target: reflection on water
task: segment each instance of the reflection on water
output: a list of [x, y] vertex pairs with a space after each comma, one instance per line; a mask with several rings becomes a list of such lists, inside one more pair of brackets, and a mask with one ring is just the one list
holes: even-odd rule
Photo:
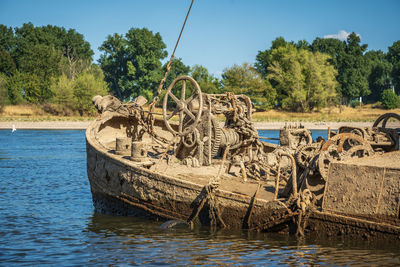
[[146, 220], [135, 218], [125, 218], [95, 214], [88, 226], [88, 230], [96, 234], [96, 239], [102, 239], [101, 246], [105, 248], [112, 246], [120, 257], [113, 258], [114, 263], [146, 264], [151, 263], [157, 264], [166, 263], [173, 265], [177, 263], [188, 265], [200, 264], [225, 265], [235, 264], [246, 265], [274, 264], [301, 265], [311, 265], [318, 264], [331, 265], [368, 264], [400, 264], [399, 253], [396, 248], [376, 249], [371, 249], [368, 243], [363, 242], [350, 244], [351, 246], [336, 241], [321, 241], [317, 244], [310, 239], [299, 241], [294, 238], [277, 234], [241, 231], [223, 230], [212, 232], [207, 228], [202, 228], [191, 230], [183, 226], [167, 230], [163, 230], [158, 227], [161, 223], [150, 223]]
[[[138, 218], [110, 216], [94, 213], [86, 173], [85, 141], [83, 131], [30, 131], [18, 130], [13, 134], [9, 131], [0, 131], [0, 265], [98, 265], [134, 265], [138, 264], [171, 265], [306, 265], [322, 264], [327, 265], [362, 265], [400, 265], [400, 253], [396, 247], [372, 244], [362, 241], [350, 243], [338, 240], [318, 240], [308, 239], [299, 241], [294, 238], [276, 234], [226, 230], [211, 231], [207, 228], [198, 228], [194, 230], [181, 226], [166, 230], [160, 229], [161, 223]], [[261, 131], [260, 136], [275, 137], [279, 135], [279, 131]]]

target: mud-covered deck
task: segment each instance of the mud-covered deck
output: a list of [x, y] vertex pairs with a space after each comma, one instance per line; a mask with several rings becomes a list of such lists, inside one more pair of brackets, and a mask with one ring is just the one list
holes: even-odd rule
[[[176, 158], [166, 154], [163, 159], [159, 159], [166, 150], [166, 147], [162, 147], [149, 136], [145, 134], [142, 141], [148, 149], [146, 162], [136, 162], [129, 160], [129, 155], [119, 155], [115, 153], [116, 143], [115, 138], [126, 136], [126, 118], [122, 117], [120, 118], [114, 118], [99, 125], [98, 130], [95, 136], [98, 143], [109, 153], [113, 154], [113, 157], [122, 160], [128, 165], [144, 167], [153, 173], [165, 174], [171, 177], [203, 186], [207, 185], [210, 181], [210, 177], [217, 177], [219, 172], [220, 184], [219, 189], [241, 195], [246, 198], [252, 198], [257, 190], [257, 198], [269, 201], [274, 200], [275, 190], [275, 182], [273, 177], [269, 181], [244, 180], [241, 170], [238, 166], [232, 166], [228, 174], [226, 164], [221, 169], [222, 159], [214, 159], [212, 166], [207, 166], [193, 167], [184, 165]], [[156, 130], [159, 135], [169, 139], [174, 138], [167, 130], [163, 128], [161, 122], [155, 121]], [[128, 150], [127, 154], [131, 153]]]

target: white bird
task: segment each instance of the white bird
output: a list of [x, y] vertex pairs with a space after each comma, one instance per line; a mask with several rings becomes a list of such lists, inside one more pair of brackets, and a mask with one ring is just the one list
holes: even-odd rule
[[17, 130], [14, 123], [12, 126], [12, 133], [16, 131]]

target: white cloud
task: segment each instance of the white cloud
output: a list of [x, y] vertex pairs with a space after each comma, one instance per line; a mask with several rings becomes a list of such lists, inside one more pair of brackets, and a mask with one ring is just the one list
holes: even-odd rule
[[[344, 31], [346, 30], [340, 30], [337, 34], [325, 35], [324, 38], [331, 38], [338, 39], [342, 41], [348, 40], [347, 39], [347, 38], [350, 34], [351, 33]], [[359, 34], [356, 35], [359, 36], [361, 39], [361, 35]]]

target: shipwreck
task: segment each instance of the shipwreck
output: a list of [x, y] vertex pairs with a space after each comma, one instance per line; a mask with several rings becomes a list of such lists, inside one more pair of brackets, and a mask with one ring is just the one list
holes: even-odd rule
[[87, 150], [87, 172], [96, 211], [127, 216], [145, 216], [157, 219], [176, 220], [192, 225], [200, 224], [216, 227], [240, 228], [263, 231], [286, 232], [302, 236], [308, 232], [330, 235], [362, 236], [370, 238], [385, 238], [390, 235], [390, 240], [400, 240], [400, 169], [399, 128], [389, 126], [392, 120], [400, 121], [400, 115], [392, 113], [384, 114], [370, 127], [343, 126], [335, 131], [330, 131], [328, 141], [320, 137], [315, 140], [311, 137], [311, 132], [300, 125], [286, 125], [280, 132], [280, 145], [265, 142], [259, 137], [252, 121], [252, 103], [246, 95], [222, 94], [204, 94], [194, 79], [188, 76], [183, 76], [174, 80], [166, 91], [163, 101], [162, 114], [154, 111], [154, 101], [146, 106], [146, 98], [140, 97], [129, 103], [123, 103], [111, 96], [96, 96], [93, 100], [100, 115], [86, 130]]

